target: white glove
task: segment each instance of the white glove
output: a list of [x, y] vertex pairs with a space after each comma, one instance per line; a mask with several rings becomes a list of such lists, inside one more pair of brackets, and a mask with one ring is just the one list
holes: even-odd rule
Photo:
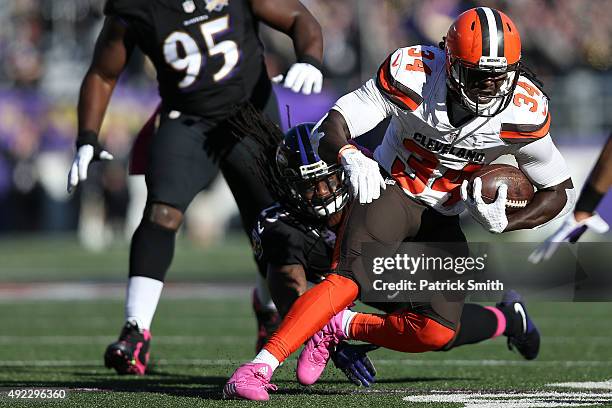
[[490, 204], [486, 204], [482, 198], [481, 193], [482, 185], [482, 181], [478, 176], [473, 183], [473, 197], [470, 197], [467, 191], [468, 181], [464, 180], [461, 187], [461, 197], [467, 208], [471, 216], [486, 229], [493, 233], [502, 233], [508, 225], [506, 213], [507, 185], [502, 183], [498, 188], [497, 200]]
[[72, 193], [79, 182], [87, 179], [88, 166], [92, 160], [112, 160], [113, 156], [105, 150], [101, 150], [98, 154], [95, 154], [95, 149], [93, 145], [89, 144], [85, 144], [78, 148], [68, 176], [68, 185], [67, 187], [68, 193]]
[[[292, 65], [284, 78], [283, 86], [286, 88], [291, 88], [292, 91], [296, 93], [300, 92], [306, 95], [313, 93], [317, 94], [321, 92], [322, 88], [323, 76], [320, 70], [308, 63], [299, 63], [299, 62]], [[279, 75], [272, 78], [272, 82], [279, 83], [283, 80], [283, 75]]]
[[339, 154], [354, 197], [358, 197], [360, 204], [369, 203], [380, 197], [380, 189], [386, 189], [385, 181], [380, 173], [379, 166], [377, 162], [367, 157], [358, 149], [355, 146], [347, 145], [341, 149]]
[[597, 233], [602, 234], [608, 231], [609, 226], [596, 212], [590, 217], [578, 222], [572, 212], [565, 220], [559, 229], [549, 237], [537, 248], [532, 252], [528, 258], [529, 262], [536, 264], [543, 260], [548, 260], [554, 253], [562, 242], [576, 242], [587, 229], [590, 229]]

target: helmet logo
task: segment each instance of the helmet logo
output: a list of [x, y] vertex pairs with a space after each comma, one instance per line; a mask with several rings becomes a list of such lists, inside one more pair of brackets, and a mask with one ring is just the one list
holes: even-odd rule
[[485, 70], [498, 71], [505, 72], [507, 68], [507, 59], [504, 57], [488, 57], [482, 56], [479, 61], [478, 68]]
[[322, 160], [312, 164], [304, 165], [299, 167], [301, 175], [304, 178], [321, 175], [326, 173], [328, 169], [328, 165]]

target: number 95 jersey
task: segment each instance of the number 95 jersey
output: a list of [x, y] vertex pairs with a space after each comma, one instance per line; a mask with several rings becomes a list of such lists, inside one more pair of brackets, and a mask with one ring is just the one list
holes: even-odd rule
[[226, 114], [234, 104], [248, 100], [259, 81], [266, 81], [270, 87], [265, 70], [262, 45], [258, 37], [258, 21], [253, 15], [247, 0], [108, 0], [105, 6], [105, 15], [118, 17], [128, 28], [128, 35], [132, 37], [139, 48], [149, 57], [156, 68], [160, 94], [165, 106], [185, 113], [212, 117]]
[[460, 198], [460, 185], [481, 167], [506, 154], [513, 155], [519, 166], [537, 188], [554, 186], [570, 177], [565, 162], [549, 136], [550, 116], [547, 97], [528, 77], [520, 76], [510, 104], [494, 117], [477, 117], [456, 127], [451, 124], [448, 116], [445, 59], [445, 50], [431, 46], [413, 46], [399, 49], [390, 55], [380, 68], [375, 77], [356, 90], [340, 98], [332, 108], [343, 115], [352, 137], [362, 135], [388, 116], [391, 120], [382, 142], [374, 151], [374, 158], [396, 181], [408, 195], [446, 215], [457, 215], [465, 209]]

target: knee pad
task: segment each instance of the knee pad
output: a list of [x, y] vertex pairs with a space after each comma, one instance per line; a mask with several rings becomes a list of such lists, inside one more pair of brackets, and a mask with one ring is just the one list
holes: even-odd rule
[[153, 203], [149, 205], [145, 211], [145, 216], [148, 221], [160, 227], [176, 232], [182, 223], [183, 217], [183, 212], [166, 204], [158, 203]]

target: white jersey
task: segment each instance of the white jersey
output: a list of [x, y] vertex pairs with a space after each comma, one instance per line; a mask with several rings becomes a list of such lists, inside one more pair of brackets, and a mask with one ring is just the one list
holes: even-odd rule
[[446, 215], [457, 215], [464, 210], [460, 195], [460, 186], [464, 179], [469, 179], [472, 173], [506, 153], [515, 156], [520, 168], [538, 188], [550, 187], [568, 179], [569, 175], [564, 161], [549, 135], [550, 118], [547, 96], [528, 78], [521, 76], [511, 101], [503, 111], [491, 118], [478, 117], [459, 127], [450, 124], [446, 103], [447, 89], [444, 51], [436, 47], [416, 46], [399, 49], [390, 55], [380, 68], [375, 78], [368, 81], [359, 89], [340, 98], [332, 108], [342, 114], [353, 138], [370, 130], [387, 117], [392, 117], [382, 143], [375, 149], [374, 158], [410, 196]]

